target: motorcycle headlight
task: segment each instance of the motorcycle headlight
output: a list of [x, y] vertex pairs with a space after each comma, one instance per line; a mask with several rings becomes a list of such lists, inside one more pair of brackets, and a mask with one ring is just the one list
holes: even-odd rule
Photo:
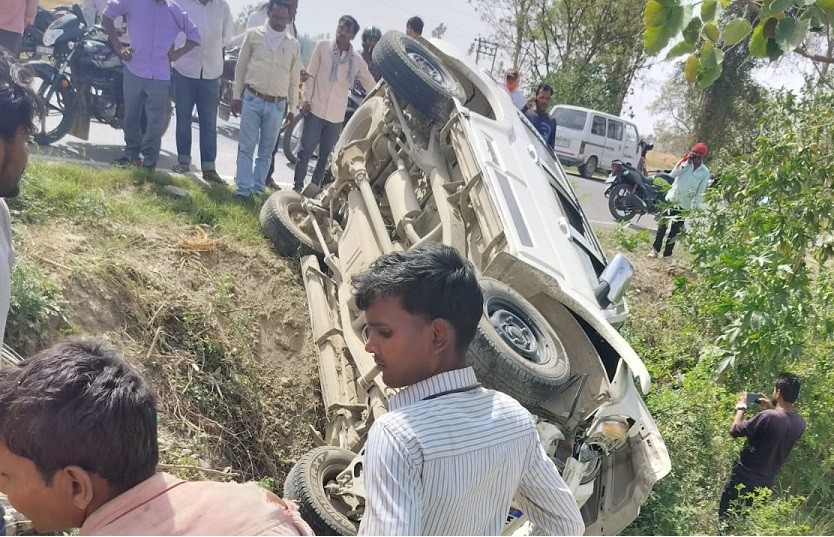
[[64, 32], [64, 30], [59, 28], [49, 28], [44, 32], [43, 39], [43, 44], [48, 47], [53, 46], [57, 40]]

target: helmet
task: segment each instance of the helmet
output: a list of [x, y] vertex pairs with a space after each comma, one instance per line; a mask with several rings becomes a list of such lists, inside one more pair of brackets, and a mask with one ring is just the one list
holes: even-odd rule
[[368, 26], [363, 30], [362, 37], [363, 43], [367, 38], [371, 38], [379, 40], [382, 36], [381, 30], [375, 26]]

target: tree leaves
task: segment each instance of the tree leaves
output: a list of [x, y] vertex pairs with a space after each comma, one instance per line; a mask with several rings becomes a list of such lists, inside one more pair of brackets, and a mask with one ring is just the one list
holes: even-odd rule
[[725, 49], [734, 46], [743, 40], [753, 29], [752, 24], [746, 19], [742, 18], [738, 18], [731, 21], [725, 26], [723, 34], [724, 39], [723, 44]]
[[775, 38], [780, 49], [787, 52], [796, 48], [803, 42], [808, 33], [810, 25], [810, 20], [803, 20], [797, 21], [796, 19], [788, 17], [779, 21], [776, 27]]
[[679, 33], [683, 24], [684, 8], [675, 0], [650, 0], [645, 6], [643, 17], [645, 27], [644, 36], [644, 47], [648, 54], [653, 55], [658, 53], [666, 47], [671, 39]]
[[693, 17], [684, 29], [682, 33], [684, 40], [688, 43], [695, 45], [697, 42], [702, 27], [701, 20], [697, 17]]
[[688, 57], [685, 63], [684, 70], [684, 74], [687, 82], [692, 83], [696, 83], [697, 76], [701, 66], [700, 60], [693, 54]]
[[672, 59], [688, 54], [694, 53], [696, 49], [694, 45], [685, 41], [682, 41], [673, 46], [667, 54], [666, 59], [668, 60]]
[[704, 22], [708, 22], [714, 20], [717, 10], [718, 5], [716, 0], [704, 0], [701, 6], [701, 18]]
[[702, 31], [703, 35], [708, 39], [714, 43], [718, 41], [720, 37], [720, 32], [717, 25], [713, 22], [709, 22], [703, 26]]

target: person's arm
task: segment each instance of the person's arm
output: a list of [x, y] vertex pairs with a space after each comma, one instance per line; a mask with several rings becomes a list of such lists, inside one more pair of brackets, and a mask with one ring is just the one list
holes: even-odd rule
[[366, 92], [370, 92], [376, 84], [376, 80], [370, 72], [367, 64], [358, 52], [355, 51], [356, 59], [359, 63], [359, 68], [357, 74], [357, 76], [363, 88]]
[[535, 449], [531, 462], [523, 475], [516, 495], [522, 512], [526, 513], [531, 521], [545, 531], [547, 535], [583, 535], [585, 531], [583, 519], [572, 493], [559, 474], [555, 465], [547, 456], [536, 435], [534, 435]]
[[551, 131], [550, 133], [547, 141], [550, 147], [555, 150], [556, 121], [551, 118]]
[[381, 422], [376, 422], [369, 432], [364, 464], [364, 479], [366, 504], [358, 535], [422, 535], [422, 494], [421, 469], [400, 440]]
[[300, 49], [300, 43], [295, 40], [295, 47], [293, 59], [290, 68], [289, 84], [287, 98], [287, 112], [285, 121], [288, 125], [293, 121], [298, 99], [300, 79], [301, 62]]
[[38, 0], [26, 0], [26, 7], [24, 20], [25, 24], [24, 28], [29, 26], [34, 23], [37, 14], [38, 4]]
[[185, 11], [180, 8], [178, 13], [175, 12], [178, 23], [179, 29], [185, 34], [186, 40], [182, 47], [174, 49], [174, 44], [172, 43], [171, 48], [168, 55], [171, 62], [174, 62], [201, 44], [201, 37], [197, 27]]
[[238, 61], [236, 63], [232, 97], [231, 110], [235, 116], [239, 113], [241, 105], [241, 101], [245, 83], [245, 78], [252, 51], [252, 38], [254, 31], [247, 30], [244, 37], [239, 53]]
[[230, 8], [227, 3], [224, 3], [224, 17], [222, 35], [222, 47], [225, 48], [233, 38], [234, 28], [234, 23]]
[[102, 25], [108, 36], [110, 42], [114, 49], [123, 61], [130, 61], [132, 54], [130, 47], [123, 47], [118, 35], [114, 22], [117, 17], [128, 15], [128, 2], [125, 0], [111, 0], [102, 14]]
[[320, 41], [316, 46], [306, 70], [307, 74], [314, 80], [305, 82], [304, 95], [305, 101], [302, 108], [305, 114], [310, 110], [310, 102], [312, 98], [317, 79], [320, 74], [319, 72], [321, 64], [321, 53], [323, 46], [327, 46], [326, 42]]
[[[745, 421], [743, 419], [748, 406], [746, 403], [746, 394], [741, 394], [737, 400], [736, 408], [733, 420], [728, 431], [733, 438], [746, 437], [750, 438], [754, 435], [759, 424], [764, 418], [764, 413], [760, 412], [750, 419]], [[769, 406], [769, 401], [764, 397], [766, 404], [762, 403], [763, 408]], [[760, 397], [760, 401], [764, 398]]]

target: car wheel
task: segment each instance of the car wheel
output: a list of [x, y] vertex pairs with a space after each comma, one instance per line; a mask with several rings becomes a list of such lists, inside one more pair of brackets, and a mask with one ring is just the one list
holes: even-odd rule
[[513, 397], [523, 404], [535, 406], [549, 399], [555, 390], [565, 384], [569, 378], [570, 368], [568, 357], [564, 347], [556, 334], [545, 318], [520, 294], [502, 282], [489, 278], [482, 278], [480, 282], [484, 297], [484, 311], [478, 326], [475, 338], [469, 349], [467, 358], [470, 365], [475, 369], [477, 377], [488, 387], [501, 391]]
[[423, 114], [432, 120], [445, 123], [454, 109], [454, 99], [464, 100], [465, 96], [462, 86], [455, 77], [436, 56], [418, 41], [400, 32], [391, 30], [380, 39], [373, 52], [373, 59], [378, 66], [385, 81], [397, 95], [402, 97]]
[[587, 179], [591, 179], [596, 171], [598, 165], [598, 161], [595, 156], [591, 156], [586, 163], [578, 167], [579, 172], [582, 177]]
[[626, 184], [621, 183], [611, 190], [608, 200], [609, 210], [613, 217], [618, 221], [629, 221], [636, 215], [636, 208], [627, 200], [631, 193], [630, 187]]
[[[260, 222], [263, 233], [273, 244], [281, 255], [290, 257], [294, 256], [315, 255], [321, 257], [325, 251], [320, 245], [311, 222], [311, 217], [303, 207], [301, 194], [291, 191], [278, 191], [271, 195], [262, 206], [260, 214]], [[317, 221], [321, 231], [325, 238], [329, 250], [333, 251], [336, 245], [329, 231], [329, 226], [325, 218], [319, 217]]]
[[336, 483], [335, 478], [347, 468], [356, 456], [353, 452], [343, 449], [324, 445], [307, 452], [293, 467], [287, 476], [284, 485], [284, 498], [298, 502], [299, 512], [304, 520], [309, 524], [315, 535], [356, 535], [359, 524], [347, 517], [352, 508], [329, 493], [328, 485]]

